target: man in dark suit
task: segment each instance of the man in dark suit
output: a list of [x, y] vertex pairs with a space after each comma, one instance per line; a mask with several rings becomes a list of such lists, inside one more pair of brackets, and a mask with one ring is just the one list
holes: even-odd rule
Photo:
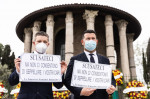
[[[52, 87], [52, 83], [44, 82], [21, 82], [21, 86], [19, 94], [17, 99], [53, 99]], [[33, 42], [35, 49], [34, 54], [46, 54], [46, 50], [49, 44], [49, 38], [48, 34], [44, 33], [46, 32], [41, 31], [37, 33], [36, 33], [34, 42]], [[10, 75], [9, 80], [10, 85], [13, 85], [11, 86], [18, 84], [19, 82], [20, 65], [21, 59], [19, 58], [17, 58], [13, 61], [15, 62], [15, 66], [16, 68], [14, 72]], [[62, 76], [65, 71], [67, 67], [67, 65], [63, 60], [61, 63], [61, 72]], [[63, 85], [63, 83], [61, 82], [57, 83], [53, 83], [56, 88], [61, 88]], [[63, 79], [65, 77], [62, 77], [62, 81]]]
[[74, 60], [82, 61], [85, 62], [89, 62], [105, 64], [110, 64], [109, 59], [107, 59], [107, 58], [96, 53], [96, 48], [98, 41], [96, 37], [96, 32], [93, 30], [86, 30], [83, 35], [82, 38], [81, 42], [84, 47], [84, 52], [78, 55], [71, 58], [70, 61], [69, 65], [68, 66], [65, 78], [65, 82], [64, 82], [66, 86], [74, 95], [74, 99], [108, 99], [109, 94], [112, 94], [115, 90], [116, 83], [114, 78], [112, 74], [112, 80], [111, 84], [112, 84], [109, 88], [105, 89], [100, 89], [84, 88], [71, 86], [71, 81], [73, 69], [74, 64]]

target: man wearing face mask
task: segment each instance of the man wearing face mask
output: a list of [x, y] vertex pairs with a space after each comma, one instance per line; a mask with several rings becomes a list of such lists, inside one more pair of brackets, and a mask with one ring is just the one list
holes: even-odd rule
[[78, 55], [71, 58], [67, 70], [64, 83], [65, 83], [65, 85], [74, 95], [74, 99], [108, 99], [109, 94], [112, 94], [115, 90], [116, 83], [114, 78], [112, 75], [112, 80], [111, 84], [112, 84], [109, 88], [105, 89], [97, 89], [87, 88], [75, 87], [71, 86], [71, 81], [73, 69], [74, 61], [76, 60], [86, 62], [98, 63], [103, 64], [110, 64], [109, 59], [108, 59], [105, 57], [98, 54], [97, 55], [96, 48], [98, 41], [96, 37], [96, 32], [93, 30], [86, 30], [83, 35], [82, 38], [81, 42], [84, 48], [84, 52]]
[[[53, 99], [52, 87], [52, 83], [46, 82], [21, 82], [21, 86], [19, 94], [17, 99]], [[49, 39], [47, 38], [49, 38], [48, 34], [44, 33], [46, 32], [41, 31], [37, 33], [36, 32], [34, 43], [33, 41], [34, 48], [35, 46], [35, 51], [32, 53], [37, 54], [46, 54], [46, 50], [49, 44]], [[10, 75], [9, 80], [10, 85], [17, 85], [19, 82], [20, 65], [21, 59], [19, 58], [17, 58], [13, 61], [15, 62], [15, 66], [16, 68], [14, 72]], [[67, 67], [67, 64], [63, 61], [59, 64], [61, 64], [61, 72], [62, 76], [65, 71]], [[57, 82], [59, 83], [53, 83], [53, 85], [57, 88], [61, 88], [63, 85], [63, 83], [61, 82]], [[63, 80], [64, 77], [62, 77], [62, 81]]]

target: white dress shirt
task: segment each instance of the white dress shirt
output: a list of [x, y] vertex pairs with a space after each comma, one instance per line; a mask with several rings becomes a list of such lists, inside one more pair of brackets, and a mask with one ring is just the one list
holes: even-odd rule
[[[96, 53], [96, 51], [91, 54], [95, 54], [93, 55], [95, 62], [96, 63], [98, 64], [98, 57]], [[90, 55], [88, 55], [92, 53], [88, 53], [90, 52], [84, 50], [85, 53], [90, 63]]]

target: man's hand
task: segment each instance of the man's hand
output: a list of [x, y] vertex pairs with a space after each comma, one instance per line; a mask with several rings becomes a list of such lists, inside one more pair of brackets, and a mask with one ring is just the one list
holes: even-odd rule
[[89, 96], [94, 93], [94, 91], [97, 89], [87, 88], [83, 88], [81, 91], [80, 96]]
[[17, 59], [14, 59], [15, 66], [18, 73], [20, 73], [20, 65], [21, 59], [19, 58], [15, 58]]
[[110, 87], [106, 89], [106, 91], [108, 94], [112, 94], [115, 90], [116, 89], [112, 84]]
[[67, 65], [65, 61], [63, 61], [59, 64], [61, 64], [61, 74], [62, 74], [66, 71], [67, 67]]

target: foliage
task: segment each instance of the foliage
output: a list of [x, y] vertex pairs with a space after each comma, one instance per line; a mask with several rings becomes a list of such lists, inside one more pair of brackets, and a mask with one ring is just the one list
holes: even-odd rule
[[11, 50], [10, 45], [7, 45], [3, 46], [0, 42], [0, 63], [3, 65], [7, 64], [9, 69], [14, 69], [14, 62], [15, 56], [13, 51], [11, 55]]
[[147, 41], [140, 44], [138, 42], [137, 44], [134, 48], [135, 53], [134, 51], [135, 55], [134, 53], [135, 57], [135, 66], [141, 66], [139, 67], [143, 66], [143, 72], [144, 70], [143, 75], [143, 76], [147, 84], [149, 78], [148, 77], [147, 78], [148, 74], [147, 61], [148, 63], [146, 53], [147, 44]]
[[147, 46], [146, 56], [147, 54], [147, 73], [146, 71], [147, 74], [147, 78], [149, 82], [150, 78], [150, 38]]
[[0, 42], [0, 61], [1, 63], [2, 52], [4, 47]]
[[143, 48], [142, 53], [142, 63], [144, 71], [144, 78], [147, 84], [149, 82], [150, 78], [150, 38], [149, 41], [147, 45], [147, 47], [145, 53]]
[[[12, 70], [8, 69], [8, 65], [5, 64], [3, 67], [0, 63], [0, 69], [1, 67], [0, 72], [0, 76], [1, 74], [0, 79], [0, 83], [1, 81], [4, 85], [7, 90], [8, 88], [8, 93], [9, 93], [12, 88], [11, 87], [8, 82], [8, 78], [11, 73], [11, 71]], [[10, 94], [6, 94], [5, 98], [6, 97], [10, 96], [8, 95]]]
[[140, 48], [143, 48], [143, 44], [139, 44], [137, 43], [134, 47], [134, 54], [135, 62], [135, 66], [142, 66], [142, 49]]
[[[10, 86], [8, 82], [8, 78], [11, 73], [12, 69], [13, 71], [14, 66], [14, 62], [15, 56], [13, 51], [11, 54], [11, 49], [9, 45], [7, 45], [3, 46], [0, 42], [0, 83], [1, 81], [4, 85], [7, 90], [8, 88], [8, 93], [10, 93], [10, 91], [13, 87]], [[6, 94], [5, 97], [10, 98], [9, 94]]]
[[147, 67], [146, 58], [144, 52], [142, 52], [142, 56], [143, 64], [144, 74], [144, 78], [147, 83]]

